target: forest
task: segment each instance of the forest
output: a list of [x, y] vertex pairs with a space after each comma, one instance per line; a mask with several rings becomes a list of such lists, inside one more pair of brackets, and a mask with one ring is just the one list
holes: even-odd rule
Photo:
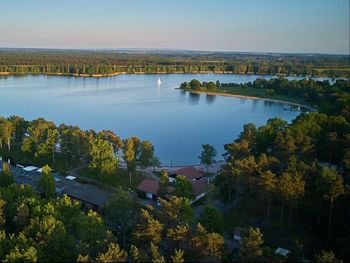
[[185, 82], [180, 85], [180, 89], [187, 90], [191, 92], [199, 91], [213, 93], [224, 93], [248, 96], [252, 96], [295, 102], [311, 106], [317, 108], [320, 112], [332, 115], [341, 115], [348, 121], [350, 121], [350, 81], [348, 80], [339, 79], [331, 83], [328, 79], [323, 81], [310, 79], [290, 80], [283, 78], [272, 78], [268, 80], [259, 78], [252, 82], [242, 83], [220, 83], [219, 81], [213, 82], [201, 82], [195, 79], [189, 82]]
[[253, 53], [220, 52], [148, 50], [62, 50], [40, 49], [0, 49], [0, 72], [14, 74], [56, 74], [81, 76], [96, 76], [126, 73], [210, 73], [208, 72], [236, 74], [283, 75], [345, 77], [350, 77], [350, 61], [348, 55], [301, 54]]
[[[58, 125], [40, 118], [30, 122], [17, 115], [0, 119], [0, 153], [4, 160], [10, 159], [11, 164], [35, 164], [43, 168], [42, 176], [36, 189], [26, 185], [17, 185], [8, 164], [4, 161], [0, 177], [0, 258], [7, 262], [19, 261], [92, 262], [141, 262], [145, 261], [160, 262], [227, 262], [231, 261], [252, 262], [299, 262], [306, 259], [318, 262], [346, 262], [350, 260], [350, 255], [347, 248], [350, 241], [349, 213], [350, 157], [350, 143], [349, 102], [342, 103], [342, 98], [348, 96], [349, 82], [339, 80], [333, 83], [307, 80], [291, 81], [277, 79], [270, 81], [259, 80], [251, 84], [259, 88], [273, 88], [276, 93], [288, 91], [292, 94], [304, 94], [306, 90], [300, 92], [292, 91], [292, 86], [297, 90], [307, 87], [318, 92], [314, 103], [320, 108], [320, 112], [302, 113], [290, 123], [280, 118], [272, 118], [259, 128], [250, 123], [246, 124], [237, 139], [226, 144], [224, 157], [226, 162], [212, 184], [208, 184], [207, 195], [204, 201], [205, 208], [197, 218], [184, 187], [169, 197], [167, 190], [167, 171], [160, 173], [159, 206], [142, 205], [137, 197], [127, 190], [131, 186], [114, 188], [112, 196], [100, 211], [90, 210], [66, 196], [56, 196], [52, 169], [64, 173], [73, 168], [83, 166], [94, 179], [106, 185], [123, 176], [131, 181], [136, 180], [137, 167], [160, 166], [150, 141], [142, 141], [136, 137], [122, 139], [112, 131], [83, 131], [78, 126]], [[232, 249], [233, 230], [237, 227], [244, 229], [239, 247]], [[273, 253], [277, 246], [291, 251], [287, 258]], [[219, 200], [225, 204], [226, 210], [222, 213], [213, 205], [213, 200]], [[126, 164], [123, 174], [120, 168], [120, 159], [115, 156], [120, 151]]]

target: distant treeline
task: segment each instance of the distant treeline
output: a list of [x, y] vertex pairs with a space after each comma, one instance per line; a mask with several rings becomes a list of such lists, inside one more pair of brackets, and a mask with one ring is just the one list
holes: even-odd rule
[[211, 72], [237, 74], [306, 75], [338, 77], [350, 77], [350, 69], [349, 56], [345, 55], [312, 55], [290, 54], [257, 54], [217, 52], [157, 52], [153, 51], [143, 52], [76, 50], [5, 49], [0, 50], [0, 72], [6, 72], [14, 74], [36, 73], [74, 75], [73, 74], [101, 75], [106, 75], [114, 73], [198, 73]]

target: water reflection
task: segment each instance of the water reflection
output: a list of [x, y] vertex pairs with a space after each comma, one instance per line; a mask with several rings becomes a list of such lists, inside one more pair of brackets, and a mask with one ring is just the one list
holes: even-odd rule
[[215, 100], [216, 96], [214, 95], [207, 94], [206, 97], [206, 103], [208, 104], [212, 104]]
[[189, 100], [190, 104], [194, 105], [198, 104], [200, 98], [200, 94], [195, 93], [191, 92], [189, 92]]

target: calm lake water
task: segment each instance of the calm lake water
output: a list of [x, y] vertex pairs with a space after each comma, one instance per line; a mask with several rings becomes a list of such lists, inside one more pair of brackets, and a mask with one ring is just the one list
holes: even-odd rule
[[[208, 143], [215, 146], [218, 152], [217, 160], [221, 159], [224, 152], [223, 145], [233, 141], [242, 130], [243, 124], [250, 122], [260, 126], [270, 118], [279, 117], [291, 121], [300, 113], [293, 111], [282, 110], [287, 104], [266, 101], [203, 95], [192, 95], [176, 89], [182, 82], [191, 80], [195, 78], [201, 81], [242, 82], [252, 81], [261, 76], [249, 75], [197, 74], [166, 74], [156, 75], [124, 75], [102, 78], [92, 78], [33, 75], [17, 77], [13, 76], [0, 77], [0, 115], [7, 117], [11, 115], [18, 115], [30, 120], [40, 117], [53, 121], [58, 125], [62, 123], [77, 125], [84, 129], [92, 128], [96, 130], [110, 129], [123, 138], [135, 135], [144, 140], [149, 140], [153, 143], [156, 153], [160, 158], [163, 165], [195, 164], [199, 162], [198, 157], [201, 151], [201, 143]], [[157, 81], [160, 77], [162, 84], [158, 88]]]

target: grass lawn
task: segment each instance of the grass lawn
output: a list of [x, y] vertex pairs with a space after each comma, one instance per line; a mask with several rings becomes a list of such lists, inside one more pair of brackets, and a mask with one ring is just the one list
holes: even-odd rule
[[[101, 187], [105, 187], [110, 188], [110, 187], [117, 188], [121, 188], [125, 190], [129, 190], [129, 176], [127, 170], [125, 169], [118, 168], [116, 175], [110, 176], [99, 176], [92, 172], [87, 168], [83, 168], [78, 171], [78, 179], [83, 180], [84, 180], [85, 178], [86, 182], [93, 183]], [[136, 171], [136, 175], [132, 177], [132, 181], [131, 188], [133, 191], [136, 187], [145, 177], [142, 173]], [[89, 179], [91, 180], [86, 180], [86, 178]], [[79, 177], [80, 174], [80, 179]]]
[[10, 152], [8, 152], [7, 148], [0, 149], [0, 156], [2, 156], [4, 160], [10, 159], [12, 162], [12, 164], [20, 164], [25, 166], [32, 165], [39, 167], [41, 167], [47, 164], [56, 171], [58, 171], [64, 174], [70, 169], [77, 167], [78, 164], [76, 162], [72, 161], [66, 163], [65, 156], [60, 153], [55, 153], [55, 163], [54, 165], [51, 154], [46, 157], [34, 158], [32, 154], [24, 153], [21, 151], [20, 147], [13, 146]]

